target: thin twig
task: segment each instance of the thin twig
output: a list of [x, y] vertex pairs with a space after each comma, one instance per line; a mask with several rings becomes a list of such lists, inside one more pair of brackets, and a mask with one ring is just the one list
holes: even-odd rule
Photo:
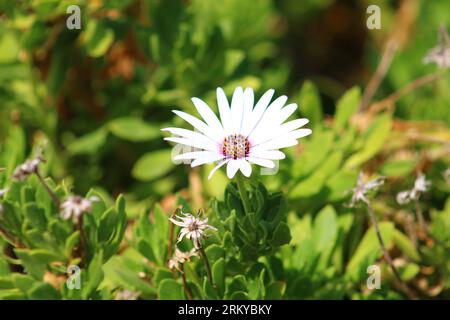
[[207, 256], [202, 246], [198, 250], [204, 262], [207, 273], [207, 276], [209, 281], [213, 288], [216, 288], [216, 286], [213, 281], [211, 269]]
[[183, 286], [185, 292], [188, 299], [189, 300], [193, 300], [193, 297], [191, 292], [188, 286], [184, 270], [184, 266], [185, 265], [181, 264], [180, 269]]
[[392, 39], [388, 41], [383, 53], [381, 60], [374, 74], [370, 80], [365, 90], [359, 106], [359, 112], [363, 112], [369, 104], [372, 98], [375, 94], [386, 74], [390, 66], [394, 56], [398, 48], [398, 42]]
[[51, 189], [38, 171], [34, 171], [35, 175], [37, 176], [39, 180], [46, 190], [52, 199], [57, 208], [61, 207], [60, 206], [60, 202], [59, 199], [52, 189], [51, 191]]
[[406, 295], [411, 299], [416, 299], [415, 295], [411, 291], [403, 281], [401, 278], [399, 273], [393, 262], [393, 261], [389, 254], [383, 241], [377, 220], [374, 212], [370, 204], [371, 203], [366, 203], [367, 205], [368, 212], [375, 230], [381, 248], [386, 261], [390, 267], [397, 281], [399, 286]]
[[438, 80], [442, 78], [443, 74], [442, 72], [436, 72], [418, 78], [411, 82], [406, 85], [382, 100], [374, 103], [370, 107], [369, 111], [372, 115], [380, 111], [386, 107], [393, 105], [396, 101], [405, 95], [425, 85], [433, 82]]
[[424, 232], [426, 231], [426, 227], [425, 222], [421, 208], [418, 200], [417, 197], [414, 201], [415, 207], [416, 216], [418, 221], [419, 227], [422, 232]]

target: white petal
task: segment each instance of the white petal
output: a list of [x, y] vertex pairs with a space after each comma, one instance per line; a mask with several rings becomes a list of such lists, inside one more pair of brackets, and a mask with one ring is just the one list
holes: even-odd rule
[[216, 91], [218, 108], [219, 110], [221, 120], [224, 130], [226, 136], [231, 135], [233, 132], [231, 113], [227, 98], [223, 90], [219, 87]]
[[284, 136], [290, 132], [303, 126], [309, 122], [309, 120], [305, 118], [302, 119], [298, 119], [285, 123], [280, 126], [276, 126], [275, 128], [269, 128], [272, 126], [268, 125], [262, 130], [261, 130], [257, 136], [255, 134], [251, 141], [255, 145], [283, 136]]
[[244, 159], [239, 159], [239, 168], [241, 172], [242, 172], [244, 176], [249, 177], [251, 175], [252, 169], [250, 163]]
[[285, 121], [295, 112], [298, 107], [296, 103], [293, 103], [288, 105], [283, 108], [278, 112], [277, 117], [276, 123], [279, 124], [283, 123]]
[[293, 146], [298, 144], [298, 141], [295, 139], [288, 139], [287, 140], [285, 136], [282, 136], [262, 143], [258, 145], [254, 146], [255, 150], [274, 150]]
[[181, 128], [163, 128], [165, 129], [161, 129], [161, 131], [167, 131], [175, 135], [181, 136], [181, 137], [190, 139], [194, 140], [198, 140], [205, 141], [206, 144], [208, 140], [215, 145], [217, 145], [216, 144], [215, 140], [211, 139], [211, 138], [200, 133], [194, 131]]
[[[205, 121], [208, 126], [219, 129], [223, 131], [223, 129], [222, 125], [216, 115], [206, 103], [200, 99], [194, 97], [194, 98], [191, 99], [199, 113]], [[224, 134], [224, 132], [221, 133]]]
[[242, 120], [241, 127], [239, 131], [240, 133], [247, 132], [250, 130], [249, 126], [250, 128], [252, 118], [252, 114], [254, 99], [254, 94], [252, 89], [250, 88], [246, 88], [244, 92], [244, 98], [243, 115]]
[[210, 127], [203, 122], [197, 118], [193, 116], [182, 111], [174, 110], [173, 111], [173, 112], [189, 123], [195, 128], [199, 131], [201, 132], [215, 141], [221, 143], [224, 137], [223, 136], [223, 132], [221, 132], [220, 128], [216, 128]]
[[237, 87], [234, 92], [233, 95], [231, 105], [231, 111], [232, 123], [233, 133], [239, 133], [240, 131], [242, 121], [243, 113], [243, 105], [244, 101], [243, 96], [243, 90], [241, 87]]
[[283, 152], [276, 150], [251, 150], [250, 155], [250, 157], [263, 158], [263, 159], [274, 160], [280, 160], [285, 158], [285, 154]]
[[247, 157], [246, 160], [257, 165], [264, 167], [270, 168], [274, 168], [275, 167], [275, 163], [273, 161], [265, 159], [251, 157]]
[[223, 155], [216, 153], [217, 154], [206, 155], [200, 156], [202, 157], [197, 158], [191, 163], [191, 167], [194, 167], [208, 163], [212, 163], [212, 162], [220, 160], [224, 158], [224, 155]]
[[208, 142], [196, 139], [179, 138], [173, 137], [168, 137], [163, 140], [170, 141], [180, 144], [193, 147], [211, 151], [217, 152], [218, 148], [218, 146], [213, 143], [209, 141]]
[[221, 167], [229, 161], [227, 158], [226, 160], [224, 160], [218, 163], [211, 171], [208, 177], [208, 180], [210, 180], [215, 172]]
[[169, 219], [172, 223], [176, 225], [184, 228], [186, 226], [185, 223], [175, 220], [177, 219], [170, 218]]
[[286, 137], [288, 139], [299, 139], [306, 136], [310, 135], [312, 132], [312, 130], [310, 129], [299, 129], [290, 132], [283, 137]]
[[252, 112], [252, 116], [249, 124], [245, 126], [246, 131], [242, 131], [243, 136], [248, 136], [255, 126], [259, 121], [267, 108], [269, 105], [270, 101], [272, 98], [275, 91], [273, 89], [269, 89], [271, 90], [266, 91], [256, 104]]
[[217, 152], [209, 151], [195, 151], [191, 152], [187, 152], [182, 154], [177, 155], [173, 158], [175, 161], [184, 160], [195, 159], [201, 157], [202, 157], [203, 154], [208, 155], [213, 155], [217, 154]]
[[189, 239], [189, 233], [187, 229], [183, 228], [180, 232], [179, 237], [178, 235], [177, 242], [183, 241], [182, 240], [185, 235], [187, 235]]
[[287, 96], [280, 96], [270, 104], [268, 108], [266, 110], [261, 117], [261, 119], [257, 121], [255, 125], [251, 131], [248, 136], [250, 139], [253, 135], [257, 136], [259, 131], [263, 130], [262, 128], [269, 124], [273, 123], [275, 122], [277, 118], [276, 117], [278, 113], [286, 102], [287, 100]]
[[229, 161], [227, 167], [227, 175], [229, 179], [232, 179], [236, 173], [239, 169], [240, 168], [240, 164], [239, 160], [235, 160], [233, 159]]

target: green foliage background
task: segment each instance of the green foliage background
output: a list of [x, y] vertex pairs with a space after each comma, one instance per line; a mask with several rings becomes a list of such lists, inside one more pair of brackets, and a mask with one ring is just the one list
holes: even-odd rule
[[[66, 290], [66, 266], [79, 263], [71, 254], [80, 238], [72, 223], [59, 220], [57, 210], [36, 180], [13, 185], [5, 201], [5, 212], [0, 220], [22, 243], [21, 247], [0, 239], [0, 299], [26, 298], [33, 299], [112, 299], [122, 290], [130, 290], [145, 299], [185, 299], [180, 280], [167, 269], [168, 216], [178, 204], [195, 211], [204, 207], [219, 232], [208, 241], [207, 249], [218, 290], [209, 287], [198, 259], [185, 270], [195, 296], [200, 299], [360, 299], [405, 298], [394, 283], [364, 209], [348, 209], [349, 193], [361, 169], [372, 175], [385, 175], [389, 180], [372, 201], [381, 223], [382, 234], [405, 280], [420, 298], [450, 298], [450, 188], [442, 174], [449, 166], [450, 120], [450, 76], [445, 72], [441, 79], [407, 94], [385, 110], [374, 114], [357, 112], [361, 96], [380, 59], [385, 40], [395, 34], [401, 45], [373, 100], [377, 102], [420, 76], [437, 71], [435, 65], [422, 65], [422, 58], [435, 44], [440, 23], [450, 28], [450, 4], [444, 1], [377, 1], [382, 9], [382, 30], [367, 30], [365, 9], [374, 1], [310, 0], [306, 1], [114, 0], [38, 0], [28, 1], [0, 0], [0, 169], [0, 188], [5, 187], [14, 168], [33, 154], [35, 147], [45, 143], [45, 171], [57, 193], [96, 194], [102, 198], [85, 224], [89, 239], [87, 265], [82, 268], [82, 290]], [[299, 148], [289, 148], [277, 175], [253, 177], [255, 197], [264, 199], [253, 207], [261, 223], [254, 225], [236, 209], [241, 200], [221, 170], [208, 182], [209, 165], [193, 171], [188, 165], [176, 165], [171, 161], [172, 147], [163, 141], [162, 127], [186, 125], [171, 113], [172, 108], [194, 113], [190, 97], [200, 97], [215, 109], [215, 89], [220, 85], [230, 97], [236, 86], [252, 87], [258, 96], [271, 87], [300, 105], [298, 116], [308, 117], [314, 134], [301, 141]], [[395, 203], [395, 194], [412, 186], [417, 171], [423, 171], [434, 185], [420, 200], [430, 231], [415, 242], [408, 228], [415, 209]], [[380, 263], [383, 275], [381, 290], [366, 289], [367, 266]], [[81, 7], [82, 30], [66, 29], [66, 7], [75, 4]]]

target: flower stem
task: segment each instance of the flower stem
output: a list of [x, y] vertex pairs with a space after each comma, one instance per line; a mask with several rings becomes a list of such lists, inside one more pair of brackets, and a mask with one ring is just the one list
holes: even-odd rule
[[420, 231], [425, 232], [426, 228], [425, 222], [422, 211], [420, 205], [419, 200], [416, 198], [414, 202], [415, 203], [415, 207], [416, 215], [418, 222]]
[[396, 267], [394, 266], [393, 261], [388, 252], [382, 238], [380, 229], [373, 209], [369, 203], [366, 202], [369, 215], [371, 219], [373, 225], [375, 229], [376, 235], [380, 244], [384, 257], [386, 261], [390, 267], [397, 281], [399, 286], [406, 295], [411, 299], [416, 299], [415, 295], [411, 291], [403, 281], [401, 278], [399, 273]]
[[240, 193], [244, 208], [244, 210], [246, 214], [250, 213], [251, 209], [250, 208], [250, 203], [245, 186], [243, 175], [239, 173], [237, 173], [236, 178], [236, 180], [239, 192]]
[[207, 273], [207, 276], [209, 281], [213, 288], [216, 288], [216, 286], [213, 281], [211, 269], [207, 256], [202, 246], [198, 250], [198, 251], [204, 262]]
[[40, 182], [48, 193], [52, 199], [54, 203], [57, 207], [58, 208], [60, 207], [60, 203], [59, 199], [52, 189], [49, 186], [38, 171], [33, 172], [35, 173], [35, 174], [38, 178]]
[[79, 256], [81, 260], [80, 264], [83, 268], [84, 267], [86, 260], [87, 243], [83, 227], [83, 215], [80, 215], [77, 222], [77, 229], [79, 230], [80, 236], [80, 244], [78, 250]]
[[[174, 225], [173, 223], [169, 223], [169, 231], [168, 248], [168, 259], [170, 259], [172, 257], [173, 253], [173, 247], [174, 229]], [[173, 218], [175, 214], [173, 214], [172, 217]]]
[[189, 300], [193, 300], [193, 297], [191, 292], [188, 286], [184, 270], [184, 266], [182, 263], [180, 267], [182, 281], [183, 287], [185, 292], [188, 299]]

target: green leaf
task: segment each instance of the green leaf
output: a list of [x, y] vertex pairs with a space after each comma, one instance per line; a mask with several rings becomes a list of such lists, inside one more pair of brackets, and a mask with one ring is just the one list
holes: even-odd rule
[[300, 91], [299, 98], [299, 104], [300, 110], [303, 115], [310, 120], [311, 126], [314, 127], [321, 124], [323, 115], [322, 113], [322, 109], [319, 92], [313, 82], [307, 80], [304, 83]]
[[184, 300], [185, 298], [183, 289], [181, 284], [180, 284], [176, 281], [172, 279], [165, 279], [160, 282], [158, 289], [158, 295], [159, 299], [164, 300]]
[[159, 286], [161, 282], [165, 279], [173, 279], [173, 273], [167, 269], [165, 268], [158, 268], [155, 273], [154, 278], [153, 280], [157, 287], [158, 286]]
[[102, 270], [103, 258], [103, 254], [101, 250], [100, 252], [95, 255], [91, 261], [88, 267], [87, 272], [87, 278], [86, 283], [82, 285], [82, 295], [84, 299], [88, 299], [97, 289], [102, 280], [104, 275]]
[[[374, 227], [371, 227], [366, 233], [360, 243], [355, 252], [355, 253], [349, 262], [346, 269], [346, 275], [353, 281], [357, 281], [363, 279], [366, 274], [366, 268], [382, 255], [381, 247], [376, 235]], [[391, 243], [394, 227], [393, 223], [389, 222], [381, 222], [379, 225], [381, 235], [386, 246], [388, 248]]]
[[346, 162], [344, 166], [346, 168], [354, 168], [362, 164], [377, 154], [383, 147], [385, 142], [389, 135], [392, 125], [392, 120], [389, 114], [383, 114], [372, 122], [372, 123], [365, 133], [364, 146], [362, 150], [352, 155]]
[[146, 141], [154, 139], [161, 136], [160, 130], [157, 128], [143, 121], [142, 119], [134, 117], [126, 117], [122, 118], [115, 119], [109, 122], [108, 127], [112, 134], [122, 139], [131, 141], [135, 142]]
[[70, 142], [67, 147], [68, 151], [70, 155], [87, 154], [93, 154], [99, 151], [100, 147], [105, 144], [108, 132], [104, 127], [100, 127], [100, 128], [81, 137], [75, 140]]
[[360, 90], [358, 87], [354, 87], [345, 92], [344, 95], [337, 101], [336, 112], [334, 122], [334, 126], [335, 130], [339, 131], [346, 127], [349, 122], [350, 118], [357, 110], [360, 100]]
[[401, 249], [401, 251], [404, 253], [410, 258], [415, 261], [420, 261], [420, 257], [419, 253], [416, 248], [408, 237], [398, 230], [396, 229], [395, 228], [392, 235], [394, 243]]
[[249, 296], [248, 295], [246, 292], [238, 291], [236, 292], [235, 292], [231, 295], [230, 300], [250, 300]]
[[46, 283], [36, 283], [36, 284], [32, 286], [28, 292], [28, 295], [30, 299], [35, 300], [56, 300], [60, 299], [60, 295], [50, 284]]
[[139, 180], [144, 181], [148, 181], [159, 177], [169, 172], [174, 166], [172, 162], [171, 155], [171, 149], [165, 149], [144, 154], [136, 163], [132, 169], [132, 173], [133, 177]]
[[336, 172], [329, 178], [325, 184], [325, 188], [328, 192], [327, 196], [329, 201], [338, 201], [342, 200], [348, 196], [348, 190], [351, 190], [353, 187], [358, 175], [358, 172], [354, 170], [347, 170], [342, 168]]
[[225, 262], [224, 258], [221, 258], [215, 262], [212, 267], [212, 275], [214, 283], [217, 287], [220, 293], [220, 295], [223, 295], [225, 291]]
[[42, 209], [37, 207], [36, 204], [30, 203], [25, 206], [25, 210], [26, 216], [34, 227], [38, 229], [38, 230], [42, 232], [46, 230], [47, 226], [47, 221], [45, 215], [45, 211]]
[[290, 230], [287, 224], [283, 222], [281, 222], [276, 228], [273, 235], [272, 239], [270, 240], [270, 244], [274, 247], [278, 247], [289, 243], [291, 239], [291, 237]]
[[78, 230], [74, 232], [66, 239], [65, 248], [65, 253], [67, 257], [70, 257], [71, 254], [73, 249], [78, 242], [80, 238], [80, 233]]
[[214, 262], [221, 258], [224, 258], [225, 256], [225, 252], [224, 248], [216, 244], [211, 244], [213, 245], [208, 246], [205, 251], [208, 258], [211, 264], [214, 264]]
[[113, 42], [114, 40], [114, 33], [112, 29], [108, 28], [102, 23], [95, 19], [89, 19], [86, 28], [84, 32], [84, 39], [86, 43], [86, 48], [89, 55], [93, 57], [99, 57], [105, 54]]
[[47, 250], [43, 249], [37, 249], [31, 250], [15, 248], [14, 250], [24, 266], [27, 272], [40, 281], [42, 279], [46, 269], [46, 266], [51, 262], [59, 260], [59, 257], [53, 253]]
[[17, 60], [18, 56], [18, 53], [20, 48], [15, 36], [10, 32], [6, 32], [2, 28], [2, 30], [0, 34], [0, 64], [6, 64], [11, 63]]
[[381, 166], [380, 171], [381, 175], [391, 177], [402, 177], [406, 176], [411, 173], [414, 169], [416, 165], [416, 161], [411, 159], [412, 160], [399, 160], [389, 161], [385, 163]]
[[314, 221], [313, 239], [317, 252], [324, 252], [332, 246], [333, 246], [337, 236], [338, 226], [337, 216], [335, 210], [331, 205], [326, 205], [318, 214]]
[[329, 176], [336, 172], [336, 171], [340, 166], [343, 156], [342, 152], [336, 152], [333, 153], [327, 157], [319, 168], [315, 170], [313, 174], [301, 181], [296, 185], [289, 191], [289, 196], [293, 198], [299, 198], [308, 197], [317, 194], [321, 190]]
[[281, 281], [274, 281], [267, 286], [265, 299], [268, 300], [280, 300], [283, 298], [286, 288], [286, 283]]
[[420, 271], [420, 267], [416, 264], [414, 263], [410, 263], [406, 265], [406, 267], [399, 271], [401, 275], [402, 280], [405, 281], [409, 281], [415, 277]]
[[219, 299], [219, 297], [216, 289], [214, 289], [206, 277], [204, 277], [203, 284], [203, 291], [207, 299]]

